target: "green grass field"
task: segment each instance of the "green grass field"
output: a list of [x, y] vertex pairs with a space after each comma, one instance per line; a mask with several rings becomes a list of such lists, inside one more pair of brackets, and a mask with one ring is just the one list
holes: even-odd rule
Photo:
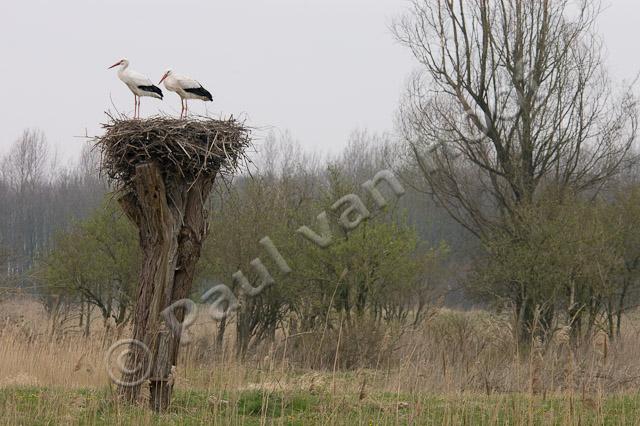
[[361, 400], [358, 395], [335, 397], [327, 393], [314, 394], [307, 392], [271, 392], [255, 390], [217, 396], [204, 391], [176, 391], [170, 411], [161, 415], [152, 414], [146, 407], [117, 404], [107, 389], [101, 391], [22, 387], [0, 389], [0, 410], [2, 423], [14, 425], [47, 425], [68, 424], [97, 425], [176, 425], [225, 424], [255, 425], [266, 424], [301, 425], [319, 424], [368, 425], [403, 424], [430, 425], [506, 425], [529, 424], [552, 425], [631, 425], [640, 423], [640, 395], [615, 396], [604, 399], [584, 397], [529, 397], [525, 395], [500, 395], [490, 396], [464, 395], [448, 397], [383, 394], [367, 396]]

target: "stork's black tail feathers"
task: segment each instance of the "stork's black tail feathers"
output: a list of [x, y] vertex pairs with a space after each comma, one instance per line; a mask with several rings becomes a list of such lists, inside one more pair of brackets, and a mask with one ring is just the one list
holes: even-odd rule
[[160, 99], [163, 99], [163, 95], [162, 90], [158, 87], [154, 85], [150, 85], [148, 86], [138, 86], [139, 89], [149, 92], [151, 92], [155, 93], [160, 96]]
[[187, 92], [194, 94], [203, 98], [209, 101], [213, 100], [211, 93], [201, 86], [197, 88], [191, 88], [183, 89]]

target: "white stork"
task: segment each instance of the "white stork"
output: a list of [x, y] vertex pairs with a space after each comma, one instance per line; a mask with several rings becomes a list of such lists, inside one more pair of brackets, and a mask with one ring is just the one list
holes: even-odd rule
[[187, 99], [197, 99], [205, 101], [213, 101], [212, 94], [208, 91], [197, 81], [188, 77], [176, 74], [170, 69], [168, 69], [163, 76], [158, 84], [164, 83], [165, 88], [178, 94], [181, 98], [182, 109], [180, 118], [186, 118], [188, 111]]
[[134, 95], [134, 118], [139, 118], [140, 110], [140, 97], [145, 96], [161, 99], [163, 99], [163, 94], [160, 88], [156, 86], [145, 76], [128, 68], [129, 62], [125, 57], [108, 68], [110, 69], [119, 66], [118, 72], [117, 73], [120, 80], [127, 85]]

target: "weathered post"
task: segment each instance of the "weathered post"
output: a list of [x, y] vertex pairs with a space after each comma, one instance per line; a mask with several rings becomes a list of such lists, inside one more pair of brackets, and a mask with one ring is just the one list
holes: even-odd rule
[[[143, 343], [149, 349], [151, 360], [140, 346], [131, 345], [118, 394], [127, 401], [134, 401], [138, 398], [145, 372], [149, 371], [150, 405], [156, 412], [166, 409], [170, 401], [173, 384], [171, 372], [177, 361], [181, 337], [169, 331], [161, 322], [161, 312], [174, 302], [189, 295], [202, 244], [207, 234], [207, 212], [205, 204], [216, 177], [222, 171], [235, 172], [249, 142], [249, 131], [234, 119], [224, 121], [208, 119], [184, 120], [157, 118], [143, 120], [122, 120], [112, 118], [109, 124], [104, 125], [106, 132], [97, 142], [102, 154], [102, 169], [117, 184], [120, 195], [119, 200], [122, 209], [139, 230], [139, 241], [143, 256], [133, 320], [133, 339]], [[180, 320], [183, 313], [176, 312]]]

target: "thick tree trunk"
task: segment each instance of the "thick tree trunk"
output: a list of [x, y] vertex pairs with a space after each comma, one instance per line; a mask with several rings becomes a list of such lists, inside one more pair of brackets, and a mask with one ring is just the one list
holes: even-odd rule
[[[128, 385], [120, 385], [119, 394], [128, 401], [135, 401], [138, 397], [142, 383], [137, 383], [147, 371], [151, 372], [151, 394], [150, 407], [157, 411], [166, 409], [170, 401], [172, 383], [170, 379], [171, 367], [176, 365], [179, 347], [179, 337], [160, 329], [160, 313], [175, 301], [188, 296], [193, 282], [195, 267], [200, 255], [201, 244], [206, 234], [206, 212], [204, 205], [214, 180], [213, 176], [199, 177], [192, 183], [171, 181], [164, 182], [159, 168], [154, 162], [137, 165], [134, 180], [134, 189], [120, 199], [123, 210], [138, 227], [143, 257], [139, 288], [134, 312], [133, 339], [143, 342], [151, 353], [151, 359], [147, 359], [142, 348], [131, 346], [126, 368], [133, 372], [123, 374], [122, 381]], [[182, 312], [175, 312], [178, 319], [182, 320]]]
[[[201, 254], [202, 244], [207, 234], [207, 212], [204, 206], [213, 184], [213, 179], [198, 179], [191, 187], [186, 197], [182, 227], [178, 236], [178, 256], [171, 302], [188, 297], [191, 290], [195, 272], [195, 268]], [[180, 336], [173, 336], [170, 359], [173, 365], [177, 365], [178, 354], [180, 343]], [[184, 316], [183, 308], [178, 308], [175, 313], [177, 320], [182, 321]]]
[[[154, 356], [159, 322], [159, 314], [162, 310], [167, 289], [171, 291], [177, 252], [176, 221], [168, 206], [166, 189], [158, 166], [152, 162], [136, 166], [135, 184], [134, 190], [124, 195], [120, 200], [121, 206], [130, 219], [138, 226], [140, 243], [143, 254], [143, 262], [134, 314], [133, 339], [144, 343]], [[137, 383], [153, 361], [147, 358], [142, 348], [132, 345], [127, 362], [127, 370], [132, 372], [123, 374], [122, 381], [127, 384], [119, 387], [119, 394], [125, 399], [132, 402], [136, 400], [139, 394], [141, 383]]]

